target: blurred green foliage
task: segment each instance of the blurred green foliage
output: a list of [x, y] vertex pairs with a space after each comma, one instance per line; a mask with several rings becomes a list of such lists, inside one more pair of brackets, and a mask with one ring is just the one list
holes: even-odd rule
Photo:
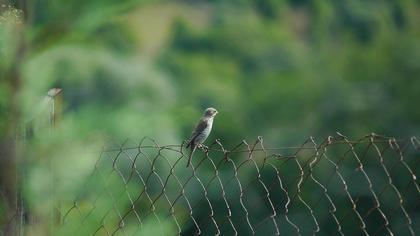
[[[39, 102], [51, 87], [63, 88], [63, 115], [52, 132], [49, 128], [37, 130], [34, 139], [27, 139], [27, 148], [23, 156], [30, 165], [27, 173], [26, 200], [43, 216], [43, 206], [54, 200], [54, 194], [46, 196], [45, 186], [52, 184], [47, 163], [52, 161], [57, 176], [54, 180], [61, 188], [55, 192], [61, 198], [80, 188], [82, 180], [90, 173], [92, 164], [102, 145], [112, 139], [119, 143], [128, 138], [135, 144], [144, 136], [151, 136], [163, 144], [178, 144], [188, 137], [204, 108], [212, 106], [219, 110], [210, 140], [220, 138], [227, 147], [232, 147], [243, 139], [254, 140], [257, 135], [265, 136], [266, 146], [272, 147], [300, 143], [311, 135], [321, 138], [339, 131], [351, 137], [357, 137], [372, 132], [402, 137], [420, 134], [420, 109], [416, 106], [420, 99], [420, 26], [420, 4], [416, 1], [369, 1], [355, 0], [332, 1], [282, 0], [176, 1], [118, 0], [68, 1], [21, 0], [4, 3], [14, 8], [2, 7], [0, 19], [0, 110], [0, 132], [6, 131], [11, 125], [9, 114], [12, 105], [18, 112], [18, 122], [25, 128], [38, 114]], [[17, 90], [12, 89], [13, 79], [21, 80]], [[66, 168], [70, 165], [77, 165], [78, 175]], [[13, 68], [17, 69], [18, 77], [10, 79]]]

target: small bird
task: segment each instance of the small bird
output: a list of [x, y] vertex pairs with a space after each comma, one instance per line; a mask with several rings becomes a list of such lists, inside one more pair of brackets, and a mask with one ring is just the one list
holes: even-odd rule
[[191, 135], [191, 137], [186, 147], [190, 147], [191, 149], [188, 160], [187, 167], [191, 164], [191, 159], [197, 147], [201, 147], [203, 142], [206, 140], [210, 133], [212, 128], [214, 118], [218, 112], [216, 109], [212, 108], [207, 108], [204, 112], [203, 116], [202, 116]]

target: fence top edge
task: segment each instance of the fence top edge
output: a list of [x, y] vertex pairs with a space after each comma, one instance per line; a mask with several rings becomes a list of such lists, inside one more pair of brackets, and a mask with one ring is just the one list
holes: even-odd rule
[[[292, 146], [286, 146], [273, 148], [271, 147], [264, 147], [261, 145], [263, 140], [261, 136], [256, 139], [255, 144], [261, 144], [257, 147], [253, 146], [252, 151], [276, 151], [299, 150], [315, 150], [337, 144], [353, 145], [370, 143], [375, 144], [387, 143], [391, 146], [394, 144], [402, 144], [411, 143], [411, 146], [416, 150], [420, 150], [420, 142], [418, 136], [412, 136], [408, 138], [397, 139], [393, 137], [377, 135], [373, 133], [358, 140], [348, 140], [345, 136], [338, 133], [340, 136], [329, 136], [318, 144], [315, 142], [313, 137], [308, 138], [307, 140], [300, 145]], [[154, 139], [146, 137], [136, 146], [125, 146], [126, 141], [119, 147], [109, 147], [105, 146], [99, 152], [105, 153], [110, 152], [120, 152], [130, 150], [151, 149], [170, 150], [179, 152], [184, 146], [185, 141], [180, 144], [159, 145]], [[217, 139], [208, 147], [208, 151], [227, 153], [236, 153], [249, 152], [252, 145], [250, 145], [244, 140], [240, 143], [229, 149], [225, 149], [220, 143], [221, 142]], [[243, 143], [245, 143], [247, 148], [238, 149], [237, 147]], [[144, 144], [144, 139], [148, 139], [154, 144]], [[219, 147], [213, 147], [216, 143], [220, 144]]]

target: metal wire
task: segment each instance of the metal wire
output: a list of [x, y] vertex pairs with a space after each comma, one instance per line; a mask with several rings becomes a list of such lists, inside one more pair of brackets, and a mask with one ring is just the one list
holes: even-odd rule
[[419, 209], [420, 191], [416, 176], [420, 157], [420, 143], [418, 138], [400, 139], [371, 134], [357, 140], [351, 140], [338, 132], [336, 136], [330, 136], [318, 144], [312, 136], [299, 146], [278, 148], [266, 148], [262, 136], [252, 143], [244, 140], [229, 150], [218, 140], [196, 152], [190, 167], [186, 168], [188, 152], [183, 145], [160, 145], [152, 138], [145, 138], [136, 146], [114, 148], [102, 150], [90, 176], [73, 202], [65, 204], [60, 231], [74, 234], [99, 235], [135, 235], [150, 231], [150, 224], [156, 233], [163, 235], [260, 235], [264, 234], [273, 235], [336, 235], [358, 234], [369, 235], [416, 235], [420, 226], [420, 213]]

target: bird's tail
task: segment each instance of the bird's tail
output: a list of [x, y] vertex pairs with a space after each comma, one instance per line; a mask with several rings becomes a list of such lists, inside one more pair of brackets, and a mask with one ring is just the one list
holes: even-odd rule
[[188, 168], [191, 162], [191, 159], [196, 149], [196, 146], [191, 145], [191, 152], [190, 152], [187, 164], [187, 166]]

